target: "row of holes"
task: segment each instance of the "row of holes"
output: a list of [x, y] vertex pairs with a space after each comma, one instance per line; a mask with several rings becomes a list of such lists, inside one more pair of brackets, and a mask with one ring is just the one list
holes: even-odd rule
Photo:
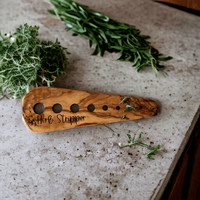
[[[37, 103], [36, 105], [35, 103], [34, 109], [33, 107], [35, 113], [38, 114], [42, 114], [44, 112], [45, 108], [43, 104], [41, 103]], [[52, 108], [53, 112], [56, 113], [60, 113], [62, 110], [62, 105], [58, 104], [54, 104], [54, 106]], [[72, 104], [70, 108], [71, 112], [76, 113], [79, 111], [79, 107], [78, 104]], [[93, 104], [89, 104], [91, 105], [88, 105], [87, 109], [89, 112], [93, 112], [95, 110], [95, 106]], [[109, 110], [108, 109], [108, 106], [106, 105], [105, 105], [101, 108], [105, 111]], [[120, 106], [116, 106], [116, 110], [120, 110]]]

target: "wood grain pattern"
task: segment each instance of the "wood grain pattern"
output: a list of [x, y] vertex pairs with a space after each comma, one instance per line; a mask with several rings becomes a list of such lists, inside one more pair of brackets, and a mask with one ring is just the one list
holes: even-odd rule
[[[122, 114], [126, 116], [123, 121], [140, 119], [141, 118], [147, 118], [156, 115], [157, 107], [156, 103], [148, 98], [132, 97], [128, 98], [128, 102], [137, 107], [133, 113], [133, 111], [123, 112], [127, 105], [119, 105], [124, 96], [122, 95], [114, 95], [101, 93], [89, 92], [68, 89], [48, 87], [41, 87], [32, 89], [23, 97], [22, 102], [22, 115], [23, 121], [25, 125], [30, 131], [39, 133], [44, 132], [48, 132], [73, 128], [87, 126], [91, 126], [121, 121]], [[35, 107], [38, 103], [44, 105], [45, 110], [42, 114], [37, 114]], [[62, 111], [58, 113], [54, 113], [53, 106], [59, 104], [62, 106]], [[77, 104], [79, 107], [79, 111], [74, 113], [73, 110], [70, 109], [73, 104]], [[88, 105], [93, 105], [95, 111], [89, 112], [88, 110]], [[107, 105], [108, 110], [104, 110]]]
[[198, 0], [155, 0], [158, 1], [168, 3], [170, 3], [176, 5], [185, 7], [190, 9], [197, 10], [199, 11], [200, 9], [200, 1]]

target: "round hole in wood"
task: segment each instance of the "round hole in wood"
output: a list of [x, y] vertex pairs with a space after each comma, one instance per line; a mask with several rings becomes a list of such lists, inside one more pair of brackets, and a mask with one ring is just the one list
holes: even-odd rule
[[59, 104], [54, 104], [52, 108], [53, 112], [56, 113], [60, 113], [62, 110], [62, 106]]
[[89, 112], [93, 112], [95, 110], [95, 106], [93, 104], [89, 104], [91, 105], [88, 105], [87, 109]]
[[76, 113], [79, 111], [79, 107], [78, 104], [72, 104], [70, 108], [71, 112]]
[[109, 106], [105, 105], [101, 108], [105, 111], [109, 110], [108, 109], [108, 107]]
[[43, 104], [42, 103], [38, 103], [36, 104], [35, 104], [33, 109], [36, 114], [42, 114], [44, 112], [45, 108]]
[[120, 110], [120, 106], [116, 106], [116, 110]]

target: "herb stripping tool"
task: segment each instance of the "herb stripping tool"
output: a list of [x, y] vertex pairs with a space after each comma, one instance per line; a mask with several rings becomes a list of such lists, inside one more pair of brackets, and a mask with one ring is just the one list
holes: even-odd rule
[[51, 87], [39, 87], [31, 89], [23, 98], [22, 101], [22, 118], [25, 125], [29, 131], [38, 133], [55, 131], [73, 128], [97, 125], [118, 122], [122, 120], [125, 121], [151, 117], [155, 116], [157, 113], [157, 106], [155, 102], [147, 98], [135, 97], [129, 97], [121, 95], [116, 95], [93, 92], [89, 92], [67, 89]]

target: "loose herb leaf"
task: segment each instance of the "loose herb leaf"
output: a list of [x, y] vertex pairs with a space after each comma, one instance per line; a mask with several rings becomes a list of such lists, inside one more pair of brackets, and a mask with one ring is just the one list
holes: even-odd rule
[[112, 52], [120, 53], [118, 60], [129, 61], [133, 63], [133, 67], [136, 67], [137, 71], [139, 72], [147, 67], [151, 66], [156, 77], [159, 70], [163, 70], [165, 67], [159, 64], [159, 61], [166, 61], [172, 59], [172, 57], [163, 57], [156, 49], [149, 45], [149, 41], [145, 41], [151, 37], [148, 36], [140, 35], [140, 31], [135, 28], [135, 27], [124, 24], [111, 19], [104, 15], [97, 12], [86, 9], [83, 5], [76, 3], [71, 0], [47, 0], [54, 6], [54, 10], [49, 10], [50, 13], [58, 17], [67, 25], [66, 29], [74, 31], [75, 35], [79, 34], [83, 37], [89, 40], [90, 48], [94, 44], [96, 45], [95, 49], [92, 55], [99, 55], [103, 56], [105, 51]]
[[160, 150], [160, 145], [157, 145], [153, 147], [146, 144], [142, 143], [139, 141], [142, 135], [142, 131], [139, 135], [138, 139], [135, 139], [135, 134], [133, 138], [132, 139], [130, 134], [126, 134], [128, 138], [127, 142], [129, 143], [127, 144], [122, 146], [120, 142], [119, 145], [119, 147], [122, 148], [134, 145], [138, 145], [144, 147], [145, 147], [150, 150], [150, 152], [145, 154], [146, 157], [150, 159], [155, 159], [152, 157], [159, 148]]
[[79, 156], [75, 157], [77, 158], [82, 158], [84, 156], [81, 155]]
[[153, 158], [152, 156], [156, 154], [155, 153], [159, 148], [160, 150], [160, 145], [158, 145], [154, 147], [153, 148], [150, 152], [145, 154], [146, 157], [150, 159], [154, 159]]
[[[121, 102], [119, 103], [122, 105], [126, 105], [126, 107], [124, 111], [125, 112], [132, 110], [134, 112], [136, 108], [136, 106], [132, 106], [134, 105], [130, 104], [130, 102], [128, 102], [128, 100], [130, 97], [129, 96], [125, 96]], [[125, 118], [125, 116], [124, 114], [121, 118], [121, 120]]]
[[125, 96], [121, 102], [119, 103], [122, 105], [124, 105], [126, 100], [130, 98], [129, 96]]
[[126, 107], [124, 111], [125, 112], [130, 111], [128, 110], [132, 110], [132, 108], [130, 107]]
[[122, 121], [125, 117], [125, 115], [122, 115], [121, 119]]
[[35, 26], [33, 27], [26, 24], [20, 27], [11, 35], [6, 33], [4, 37], [0, 32], [0, 96], [4, 96], [7, 92], [9, 94], [9, 98], [13, 99], [18, 98], [22, 98], [24, 94], [30, 90], [30, 89], [39, 85], [44, 85], [51, 86], [59, 74], [65, 74], [65, 65], [67, 64], [67, 60], [65, 52], [66, 48], [63, 48], [58, 40], [54, 43], [50, 41], [49, 42], [41, 41], [37, 38], [39, 26]]

